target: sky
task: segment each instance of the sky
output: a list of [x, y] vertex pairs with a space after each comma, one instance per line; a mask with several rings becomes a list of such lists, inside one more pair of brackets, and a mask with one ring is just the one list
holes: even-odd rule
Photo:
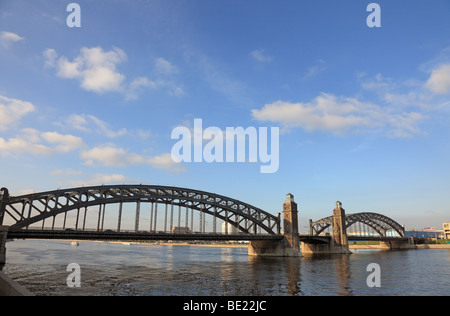
[[[0, 0], [0, 186], [7, 187], [13, 195], [82, 186], [108, 184], [153, 184], [193, 188], [228, 196], [254, 205], [274, 214], [281, 212], [285, 194], [292, 193], [299, 206], [300, 230], [305, 230], [308, 219], [316, 220], [331, 215], [336, 200], [341, 201], [347, 213], [376, 212], [390, 217], [412, 230], [428, 226], [442, 228], [442, 222], [449, 221], [450, 93], [450, 2], [446, 0], [378, 1], [380, 27], [369, 27], [367, 19], [374, 12], [366, 10], [371, 1], [227, 0], [160, 0], [84, 0], [74, 1], [80, 8], [79, 27], [69, 27], [67, 6], [73, 1], [49, 0]], [[179, 126], [193, 131], [195, 119], [201, 119], [203, 128], [216, 127], [223, 132], [229, 127], [279, 128], [279, 166], [275, 173], [260, 173], [261, 162], [175, 162], [170, 154], [178, 139], [171, 139], [172, 131]]]

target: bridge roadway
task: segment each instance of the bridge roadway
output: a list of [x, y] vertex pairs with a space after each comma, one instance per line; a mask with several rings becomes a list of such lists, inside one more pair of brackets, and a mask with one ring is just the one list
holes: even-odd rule
[[155, 240], [175, 240], [179, 241], [184, 240], [215, 240], [219, 241], [226, 240], [242, 241], [265, 240], [283, 240], [283, 235], [262, 234], [258, 235], [246, 234], [237, 234], [231, 235], [215, 233], [192, 233], [194, 234], [178, 233], [150, 232], [120, 232], [108, 231], [104, 232], [94, 231], [56, 230], [29, 230], [12, 230], [8, 231], [8, 239], [56, 239], [79, 240], [117, 240], [128, 241], [132, 240], [136, 241]]
[[[8, 233], [8, 239], [48, 239], [87, 240], [120, 240], [124, 241], [167, 240], [185, 241], [187, 240], [230, 241], [244, 241], [267, 240], [282, 240], [284, 236], [280, 234], [261, 234], [257, 235], [247, 234], [233, 234], [207, 233], [192, 233], [194, 234], [178, 233], [150, 232], [140, 231], [142, 232], [121, 232], [107, 231], [103, 232], [95, 231], [77, 231], [69, 229], [65, 230], [38, 230], [27, 229], [23, 230], [10, 230]], [[347, 237], [351, 241], [406, 241], [409, 239], [405, 237], [369, 236], [350, 236]], [[306, 235], [300, 234], [298, 240], [311, 244], [325, 244], [331, 241], [331, 236], [322, 236]]]

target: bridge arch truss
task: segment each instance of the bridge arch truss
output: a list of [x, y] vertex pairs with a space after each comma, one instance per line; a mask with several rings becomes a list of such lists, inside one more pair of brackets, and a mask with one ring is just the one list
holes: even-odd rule
[[[387, 237], [389, 232], [393, 232], [397, 233], [401, 237], [405, 237], [405, 232], [404, 227], [394, 220], [384, 215], [378, 213], [368, 212], [360, 212], [362, 213], [347, 214], [345, 218], [345, 226], [348, 234], [350, 226], [356, 227], [363, 225], [368, 226], [380, 236]], [[310, 222], [310, 233], [317, 236], [324, 232], [333, 225], [333, 215], [314, 222]], [[361, 235], [362, 230], [360, 227], [359, 232]]]
[[[0, 196], [0, 225], [9, 225], [11, 230], [18, 230], [37, 225], [44, 229], [50, 220], [51, 230], [55, 229], [55, 220], [57, 216], [64, 216], [62, 229], [86, 230], [86, 213], [95, 213], [97, 231], [103, 231], [107, 204], [119, 204], [116, 231], [120, 232], [122, 228], [124, 204], [136, 203], [135, 223], [134, 232], [139, 230], [140, 217], [143, 203], [151, 204], [150, 218], [146, 230], [152, 232], [159, 230], [167, 231], [167, 227], [180, 227], [182, 217], [186, 228], [191, 227], [194, 231], [194, 211], [199, 219], [196, 225], [199, 232], [205, 232], [206, 217], [212, 218], [212, 223], [208, 222], [216, 234], [218, 219], [226, 223], [225, 228], [233, 227], [236, 232], [247, 234], [262, 234], [279, 235], [281, 231], [281, 224], [280, 214], [274, 215], [249, 204], [224, 196], [208, 192], [184, 188], [152, 185], [110, 185], [102, 186], [82, 187], [17, 196], [9, 196], [8, 189], [2, 188]], [[66, 227], [66, 217], [69, 212], [76, 218], [74, 227]], [[165, 205], [165, 211], [157, 208], [161, 204]], [[178, 213], [174, 213], [174, 207], [178, 207]], [[182, 214], [182, 208], [185, 208], [185, 214]], [[165, 216], [163, 222], [161, 216]]]

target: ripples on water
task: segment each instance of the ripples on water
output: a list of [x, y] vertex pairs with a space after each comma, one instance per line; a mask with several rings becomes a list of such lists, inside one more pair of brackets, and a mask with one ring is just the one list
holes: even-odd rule
[[[351, 255], [335, 255], [295, 258], [256, 258], [247, 256], [247, 249], [233, 248], [211, 248], [178, 246], [128, 245], [108, 243], [80, 242], [80, 247], [73, 247], [67, 241], [16, 241], [7, 244], [7, 263], [2, 270], [18, 282], [37, 295], [163, 295], [238, 296], [299, 295], [450, 295], [450, 250], [368, 251], [360, 250]], [[370, 272], [366, 271], [367, 265], [373, 262], [381, 265], [381, 288], [369, 288], [365, 282]], [[78, 263], [81, 268], [81, 288], [68, 288], [65, 281], [70, 273], [66, 270], [68, 263]]]

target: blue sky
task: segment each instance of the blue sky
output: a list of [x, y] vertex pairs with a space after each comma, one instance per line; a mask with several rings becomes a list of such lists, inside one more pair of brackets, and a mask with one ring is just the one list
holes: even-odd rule
[[[85, 185], [125, 183], [157, 184], [196, 188], [236, 198], [275, 213], [280, 211], [286, 192], [294, 194], [300, 209], [301, 226], [306, 226], [308, 218], [317, 219], [330, 215], [336, 200], [341, 200], [348, 213], [370, 211], [384, 213], [411, 228], [440, 225], [449, 220], [450, 92], [450, 4], [447, 0], [377, 1], [381, 8], [381, 28], [369, 28], [366, 23], [368, 1], [252, 1], [242, 0], [220, 1], [121, 1], [75, 1], [81, 6], [81, 28], [69, 28], [66, 23], [68, 1], [45, 1], [1, 0], [0, 6], [0, 184], [15, 194]], [[192, 127], [195, 118], [202, 118], [204, 127], [280, 127], [280, 166], [275, 174], [260, 174], [260, 163], [174, 163], [169, 155], [175, 142], [169, 137], [176, 126]]]

